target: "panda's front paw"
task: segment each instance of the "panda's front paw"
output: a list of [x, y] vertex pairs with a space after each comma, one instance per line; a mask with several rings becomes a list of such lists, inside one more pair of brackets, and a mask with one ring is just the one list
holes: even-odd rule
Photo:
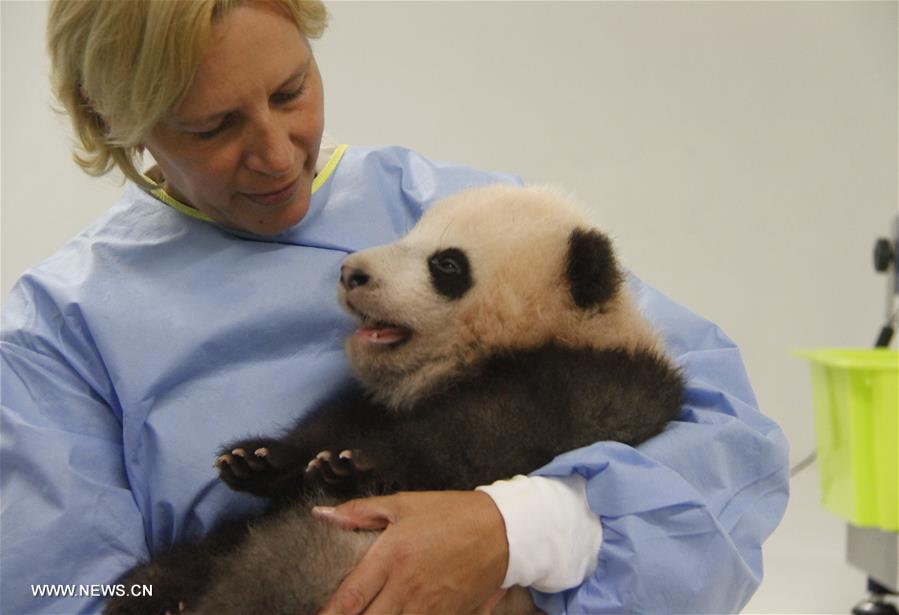
[[265, 497], [282, 496], [302, 488], [304, 466], [298, 462], [298, 453], [291, 447], [278, 440], [260, 438], [236, 442], [223, 449], [215, 462], [214, 467], [218, 470], [220, 479], [236, 491], [244, 491]]
[[360, 449], [344, 449], [338, 453], [328, 450], [321, 452], [306, 465], [304, 481], [307, 485], [319, 488], [325, 492], [337, 495], [363, 495], [379, 493], [383, 490], [375, 460]]

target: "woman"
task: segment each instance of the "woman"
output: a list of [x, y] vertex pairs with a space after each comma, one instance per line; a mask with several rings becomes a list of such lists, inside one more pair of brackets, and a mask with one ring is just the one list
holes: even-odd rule
[[[217, 520], [257, 512], [260, 503], [227, 490], [208, 468], [219, 445], [243, 434], [274, 432], [342, 387], [350, 376], [342, 355], [342, 339], [351, 326], [333, 298], [339, 263], [348, 252], [392, 241], [408, 229], [431, 202], [466, 186], [516, 179], [427, 161], [404, 149], [323, 147], [322, 81], [307, 41], [324, 30], [325, 10], [316, 2], [58, 2], [50, 9], [49, 36], [55, 91], [68, 110], [84, 148], [78, 163], [95, 175], [116, 167], [132, 181], [120, 203], [52, 258], [24, 276], [5, 304], [3, 331], [3, 495], [2, 612], [68, 612], [96, 610], [102, 587], [64, 598], [34, 595], [40, 584], [106, 584], [150, 553], [207, 532]], [[388, 528], [327, 606], [330, 613], [461, 612], [490, 608], [501, 586], [528, 585], [544, 611], [727, 611], [740, 609], [761, 579], [760, 544], [783, 514], [786, 498], [786, 446], [779, 429], [758, 412], [735, 347], [715, 328], [634, 280], [635, 293], [684, 367], [690, 386], [681, 421], [638, 450], [605, 442], [558, 458], [532, 478], [520, 478], [473, 493], [405, 494], [353, 502], [321, 515], [347, 527]], [[157, 163], [144, 178], [136, 166], [145, 149]]]

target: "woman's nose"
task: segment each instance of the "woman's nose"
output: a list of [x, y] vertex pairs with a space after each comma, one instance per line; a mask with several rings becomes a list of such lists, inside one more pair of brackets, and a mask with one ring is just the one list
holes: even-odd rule
[[294, 147], [290, 137], [288, 127], [278, 122], [278, 118], [269, 117], [252, 128], [246, 159], [246, 166], [252, 170], [263, 174], [277, 177], [290, 174], [293, 170], [294, 162]]

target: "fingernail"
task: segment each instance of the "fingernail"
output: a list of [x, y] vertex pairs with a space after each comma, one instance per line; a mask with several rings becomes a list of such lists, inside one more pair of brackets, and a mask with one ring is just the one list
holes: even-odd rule
[[325, 506], [315, 506], [312, 510], [313, 515], [320, 516], [333, 516], [336, 510], [335, 507]]

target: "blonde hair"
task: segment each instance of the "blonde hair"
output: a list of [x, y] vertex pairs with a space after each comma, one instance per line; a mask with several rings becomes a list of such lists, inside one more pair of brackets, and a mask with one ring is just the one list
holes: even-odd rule
[[[70, 117], [80, 146], [74, 151], [74, 160], [87, 173], [97, 176], [107, 173], [115, 166], [129, 179], [143, 186], [150, 186], [139, 171], [142, 151], [141, 143], [160, 119], [180, 102], [186, 94], [206, 48], [213, 21], [241, 4], [243, 0], [53, 0], [48, 17], [47, 41], [51, 64], [51, 83], [54, 94]], [[327, 11], [320, 0], [267, 0], [284, 8], [305, 38], [319, 38], [327, 25]]]

